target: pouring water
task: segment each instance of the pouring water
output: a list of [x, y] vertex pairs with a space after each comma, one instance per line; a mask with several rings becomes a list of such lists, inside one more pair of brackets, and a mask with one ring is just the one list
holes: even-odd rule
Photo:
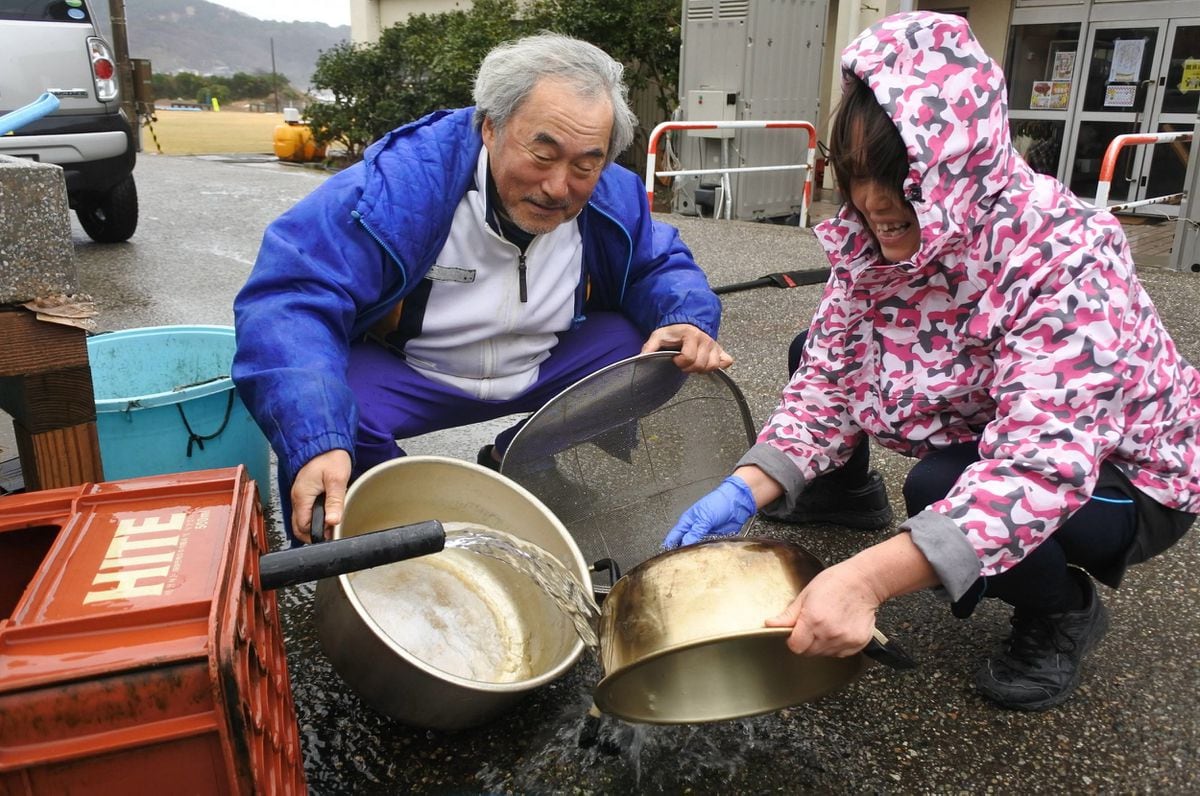
[[599, 642], [597, 632], [600, 610], [589, 590], [585, 589], [563, 564], [540, 547], [506, 533], [473, 523], [459, 522], [445, 522], [446, 539], [445, 547], [463, 549], [501, 561], [534, 580], [551, 598], [571, 621], [586, 647], [594, 654], [599, 655]]

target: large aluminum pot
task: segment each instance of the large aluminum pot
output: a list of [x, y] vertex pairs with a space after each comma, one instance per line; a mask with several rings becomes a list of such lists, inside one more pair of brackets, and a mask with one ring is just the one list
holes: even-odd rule
[[719, 539], [677, 549], [645, 561], [618, 580], [603, 603], [599, 634], [604, 675], [593, 696], [598, 710], [634, 722], [669, 724], [723, 720], [765, 713], [821, 697], [849, 683], [864, 669], [863, 654], [842, 658], [796, 656], [785, 647], [790, 628], [764, 628], [765, 620], [780, 613], [822, 568], [821, 562], [804, 548], [787, 542], [762, 538]]
[[[448, 548], [439, 553], [318, 582], [315, 616], [320, 643], [339, 675], [376, 709], [404, 723], [438, 729], [457, 729], [479, 725], [495, 717], [535, 689], [567, 673], [585, 648], [570, 621], [540, 587], [508, 565], [473, 552]], [[477, 523], [534, 543], [553, 555], [582, 583], [589, 583], [587, 564], [567, 531], [547, 508], [517, 483], [476, 464], [443, 457], [413, 455], [382, 464], [362, 475], [349, 489], [342, 522], [335, 530], [333, 538], [345, 538], [392, 526], [428, 520]]]

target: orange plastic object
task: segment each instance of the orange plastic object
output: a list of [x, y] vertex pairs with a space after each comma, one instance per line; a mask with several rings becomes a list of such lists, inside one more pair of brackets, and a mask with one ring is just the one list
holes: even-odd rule
[[266, 546], [262, 513], [253, 485], [241, 467], [142, 478], [0, 497], [0, 794], [263, 793], [304, 793], [306, 788], [296, 719], [275, 595], [258, 587], [258, 559]]
[[293, 124], [284, 124], [276, 126], [273, 136], [273, 144], [274, 154], [281, 160], [293, 162], [308, 162], [324, 158], [326, 148], [317, 144], [309, 127], [305, 125]]

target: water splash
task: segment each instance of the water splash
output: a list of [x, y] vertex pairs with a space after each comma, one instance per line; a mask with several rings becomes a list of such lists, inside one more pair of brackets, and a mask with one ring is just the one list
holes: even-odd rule
[[532, 579], [555, 603], [572, 622], [576, 631], [590, 652], [598, 657], [599, 651], [598, 627], [600, 610], [592, 595], [560, 561], [539, 546], [506, 533], [479, 524], [463, 522], [444, 522], [443, 526], [446, 533], [445, 547], [465, 550], [503, 562]]

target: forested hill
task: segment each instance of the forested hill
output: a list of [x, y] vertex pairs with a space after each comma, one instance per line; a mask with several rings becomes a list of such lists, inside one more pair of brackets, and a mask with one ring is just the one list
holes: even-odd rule
[[[228, 76], [238, 72], [271, 72], [271, 47], [273, 39], [276, 71], [289, 79], [293, 86], [302, 90], [308, 88], [319, 52], [350, 38], [350, 26], [332, 27], [323, 23], [264, 21], [204, 0], [125, 0], [126, 25], [131, 58], [150, 58], [154, 72], [169, 73], [183, 70]], [[108, 0], [93, 0], [90, 5], [105, 36], [111, 36]]]

